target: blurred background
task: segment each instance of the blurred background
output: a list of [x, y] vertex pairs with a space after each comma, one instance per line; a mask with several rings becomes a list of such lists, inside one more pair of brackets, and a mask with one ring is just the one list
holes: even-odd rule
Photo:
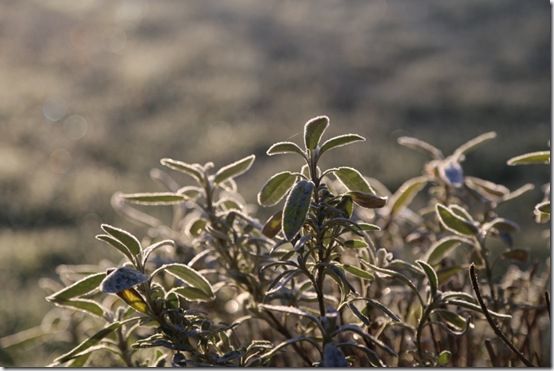
[[[93, 239], [102, 221], [141, 232], [115, 213], [109, 204], [112, 193], [162, 190], [149, 177], [149, 169], [158, 166], [160, 157], [171, 157], [189, 162], [215, 161], [217, 167], [253, 153], [258, 157], [249, 175], [238, 179], [240, 189], [251, 204], [265, 179], [279, 169], [299, 166], [299, 162], [287, 156], [268, 159], [264, 152], [274, 141], [290, 139], [301, 143], [303, 122], [322, 113], [332, 118], [328, 135], [355, 131], [369, 140], [324, 159], [324, 165], [351, 164], [394, 190], [407, 178], [418, 175], [427, 158], [398, 145], [395, 138], [410, 134], [435, 144], [447, 153], [474, 136], [493, 129], [499, 134], [496, 140], [467, 156], [465, 173], [506, 184], [511, 190], [529, 181], [539, 187], [502, 211], [524, 227], [515, 240], [517, 247], [532, 250], [531, 260], [539, 261], [551, 253], [540, 234], [547, 227], [533, 225], [532, 206], [543, 198], [539, 186], [549, 180], [549, 167], [506, 167], [506, 159], [524, 152], [547, 149], [550, 136], [550, 6], [547, 0], [378, 0], [260, 1], [256, 0], [190, 1], [7, 1], [0, 1], [0, 268], [2, 295], [0, 302], [0, 337], [38, 324], [51, 306], [36, 282], [42, 277], [54, 277], [57, 264], [94, 263], [109, 255], [106, 247]], [[52, 359], [48, 351], [38, 348], [16, 360], [18, 365], [41, 365]], [[260, 210], [261, 219], [269, 213]]]

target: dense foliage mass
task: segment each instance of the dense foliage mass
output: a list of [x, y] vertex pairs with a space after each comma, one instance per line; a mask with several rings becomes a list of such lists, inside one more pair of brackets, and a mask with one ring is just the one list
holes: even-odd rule
[[[427, 153], [430, 158], [420, 176], [408, 180], [395, 192], [351, 167], [323, 168], [324, 159], [338, 148], [366, 140], [361, 135], [347, 134], [322, 140], [330, 121], [325, 115], [308, 120], [304, 128], [304, 143], [277, 142], [268, 149], [267, 155], [296, 155], [303, 165], [272, 175], [257, 194], [260, 206], [278, 208], [264, 224], [257, 220], [238, 191], [234, 178], [246, 173], [256, 160], [253, 154], [216, 170], [214, 163], [198, 164], [163, 158], [160, 163], [170, 171], [155, 170], [150, 175], [167, 188], [166, 192], [113, 195], [115, 209], [145, 228], [140, 237], [105, 223], [96, 239], [121, 253], [121, 262], [102, 261], [97, 265], [59, 266], [60, 281], [47, 281], [51, 292], [46, 299], [57, 306], [45, 316], [41, 329], [4, 338], [5, 351], [48, 333], [69, 338], [76, 346], [54, 359], [52, 365], [79, 366], [377, 366], [546, 366], [550, 364], [549, 262], [543, 267], [526, 265], [527, 251], [513, 246], [512, 234], [518, 232], [518, 224], [499, 215], [496, 208], [533, 188], [529, 183], [512, 191], [501, 185], [465, 174], [462, 166], [466, 153], [497, 136], [491, 131], [469, 141], [449, 155], [428, 143], [409, 137], [399, 137], [398, 144]], [[549, 164], [551, 155], [547, 150], [511, 158], [507, 165]], [[545, 188], [545, 200], [534, 207], [537, 223], [550, 220], [549, 190]], [[173, 219], [164, 221], [146, 209], [152, 206], [173, 208]], [[182, 186], [173, 175], [183, 172], [189, 181]], [[501, 242], [505, 247], [492, 251], [488, 244]]]

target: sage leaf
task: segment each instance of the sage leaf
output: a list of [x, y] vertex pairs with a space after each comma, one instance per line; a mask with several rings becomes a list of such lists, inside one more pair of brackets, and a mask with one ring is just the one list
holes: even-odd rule
[[192, 268], [186, 265], [177, 263], [171, 263], [163, 266], [155, 270], [151, 275], [151, 277], [155, 276], [158, 272], [164, 271], [183, 281], [192, 287], [201, 290], [207, 297], [211, 298], [215, 297], [212, 287], [208, 280], [198, 272]]
[[122, 196], [125, 200], [135, 204], [148, 205], [169, 205], [178, 204], [183, 202], [188, 198], [182, 194], [177, 194], [169, 192], [159, 192], [157, 193], [145, 193], [123, 194]]
[[292, 142], [279, 142], [274, 144], [266, 151], [267, 155], [272, 156], [278, 154], [296, 153], [304, 157], [306, 156], [303, 150], [296, 144]]
[[282, 228], [282, 210], [279, 210], [279, 211], [271, 216], [265, 223], [262, 230], [262, 234], [269, 238], [272, 238], [276, 236]]
[[433, 244], [426, 255], [424, 259], [428, 264], [433, 265], [440, 263], [440, 261], [454, 249], [462, 243], [471, 244], [471, 241], [465, 239], [457, 236], [449, 236], [440, 240]]
[[345, 146], [357, 142], [366, 140], [365, 138], [359, 135], [355, 134], [345, 134], [338, 136], [334, 137], [324, 142], [321, 147], [320, 152], [320, 157], [324, 153], [331, 149], [340, 147]]
[[214, 181], [216, 183], [221, 183], [231, 178], [237, 177], [237, 176], [241, 175], [250, 169], [255, 159], [255, 155], [251, 155], [242, 159], [230, 164], [225, 166], [218, 170], [215, 176]]
[[194, 165], [179, 161], [168, 158], [164, 158], [160, 160], [161, 164], [173, 170], [181, 172], [186, 174], [194, 178], [198, 183], [202, 183], [203, 176], [201, 172]]
[[441, 204], [436, 204], [436, 212], [440, 222], [446, 229], [463, 236], [473, 236], [478, 232], [478, 228], [471, 222], [457, 215], [448, 208]]
[[311, 119], [305, 124], [304, 131], [304, 140], [306, 149], [313, 150], [317, 147], [320, 141], [321, 137], [329, 124], [329, 118], [326, 116], [319, 116]]
[[261, 205], [266, 207], [276, 205], [285, 196], [288, 191], [294, 184], [296, 180], [297, 176], [290, 172], [286, 171], [285, 172], [281, 172], [274, 175], [264, 184], [261, 190], [258, 194], [258, 203]]
[[384, 207], [387, 201], [387, 197], [379, 197], [374, 194], [370, 193], [352, 191], [347, 193], [352, 199], [354, 203], [365, 208], [379, 208]]
[[102, 224], [101, 227], [104, 231], [119, 241], [128, 248], [131, 254], [136, 255], [140, 254], [141, 249], [141, 245], [137, 238], [130, 233], [122, 229], [114, 227], [110, 225], [106, 224]]
[[427, 263], [421, 260], [416, 260], [417, 264], [419, 264], [424, 271], [426, 275], [429, 282], [432, 296], [433, 299], [437, 295], [438, 289], [438, 278], [437, 274], [433, 268]]
[[401, 212], [404, 208], [408, 207], [415, 197], [425, 186], [428, 182], [430, 178], [422, 176], [420, 177], [412, 178], [402, 184], [398, 190], [391, 196], [390, 205], [390, 212], [391, 218]]
[[350, 191], [355, 191], [367, 193], [371, 194], [375, 194], [375, 192], [369, 183], [365, 179], [361, 173], [355, 169], [350, 167], [338, 167], [333, 173], [338, 180]]
[[107, 275], [101, 284], [101, 291], [108, 293], [117, 293], [124, 290], [145, 282], [148, 281], [148, 276], [130, 267], [124, 266], [116, 269]]
[[47, 297], [46, 299], [51, 302], [60, 302], [68, 300], [88, 293], [98, 288], [104, 278], [106, 277], [106, 273], [100, 272], [102, 273], [96, 273], [88, 276], [57, 292]]
[[300, 231], [305, 221], [311, 203], [311, 199], [314, 188], [314, 182], [302, 180], [297, 182], [291, 191], [285, 203], [283, 212], [282, 231], [288, 241], [292, 240]]
[[514, 157], [508, 160], [507, 164], [510, 166], [522, 165], [541, 164], [550, 164], [550, 151], [538, 151], [534, 152], [528, 153]]
[[439, 149], [432, 145], [422, 140], [416, 138], [404, 136], [398, 138], [397, 141], [399, 144], [408, 148], [418, 150], [429, 153], [435, 159], [439, 160], [444, 157], [442, 153]]

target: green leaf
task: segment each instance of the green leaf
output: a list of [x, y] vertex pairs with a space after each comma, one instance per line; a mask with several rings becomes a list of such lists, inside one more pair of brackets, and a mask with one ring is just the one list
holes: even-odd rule
[[514, 222], [504, 218], [495, 218], [495, 219], [483, 225], [482, 228], [485, 232], [493, 228], [500, 232], [515, 232], [519, 230], [519, 226]]
[[148, 306], [143, 297], [139, 294], [137, 290], [133, 288], [127, 288], [115, 293], [130, 306], [134, 309], [141, 313], [148, 313]]
[[455, 248], [461, 243], [471, 244], [471, 241], [465, 239], [457, 236], [449, 236], [440, 240], [433, 244], [426, 255], [425, 260], [428, 264], [433, 265], [437, 264], [451, 251]]
[[440, 318], [442, 322], [446, 324], [449, 329], [458, 334], [465, 332], [469, 325], [468, 320], [456, 313], [441, 309], [436, 309], [432, 312]]
[[336, 178], [350, 191], [355, 191], [367, 193], [376, 195], [375, 192], [368, 182], [365, 179], [360, 172], [353, 168], [349, 167], [339, 167], [333, 172]]
[[106, 243], [111, 246], [118, 250], [120, 252], [132, 262], [135, 262], [135, 258], [128, 248], [123, 243], [111, 236], [106, 234], [107, 235], [99, 235], [95, 236], [95, 238]]
[[[483, 312], [480, 306], [476, 304], [464, 300], [458, 299], [452, 299], [447, 301], [447, 304], [450, 304], [458, 306], [467, 309], [471, 310], [476, 312], [483, 313]], [[488, 313], [492, 316], [496, 317], [500, 319], [509, 319], [513, 317], [510, 315], [498, 313], [490, 310], [488, 310]]]
[[448, 207], [450, 210], [452, 212], [463, 219], [465, 219], [469, 221], [474, 222], [474, 218], [470, 215], [468, 211], [459, 205], [455, 204], [453, 204]]
[[358, 267], [348, 264], [343, 264], [343, 269], [353, 275], [360, 278], [367, 280], [372, 280], [374, 279], [374, 275], [370, 272], [368, 272]]
[[309, 319], [321, 328], [323, 328], [318, 318], [311, 314], [298, 308], [291, 306], [276, 305], [264, 304], [258, 304], [259, 307], [267, 310], [279, 312]]
[[69, 299], [83, 295], [95, 290], [106, 276], [104, 272], [90, 275], [57, 292], [47, 297], [46, 299], [51, 302], [57, 302], [69, 300]]
[[358, 227], [363, 231], [380, 231], [381, 229], [378, 225], [366, 223], [357, 223]]
[[159, 162], [163, 165], [173, 170], [181, 172], [193, 177], [198, 183], [202, 183], [203, 176], [201, 172], [196, 167], [191, 164], [175, 160], [168, 158], [164, 158]]
[[360, 135], [354, 134], [346, 134], [344, 135], [336, 136], [324, 142], [321, 147], [320, 152], [320, 156], [327, 151], [331, 149], [341, 147], [353, 143], [360, 141], [365, 141], [366, 139]]
[[85, 299], [72, 299], [74, 300], [69, 300], [54, 302], [56, 306], [66, 307], [74, 309], [81, 311], [100, 317], [104, 317], [105, 310], [102, 306], [94, 301]]
[[442, 350], [437, 359], [437, 364], [440, 366], [447, 366], [450, 361], [452, 354], [451, 352], [447, 350]]
[[255, 159], [255, 155], [251, 155], [242, 159], [230, 164], [225, 166], [218, 170], [216, 174], [214, 179], [215, 183], [221, 183], [231, 178], [233, 178], [243, 174], [249, 170], [253, 163]]
[[266, 237], [270, 238], [274, 238], [279, 232], [282, 228], [282, 210], [279, 210], [279, 211], [272, 215], [265, 223], [263, 227], [262, 232]]
[[411, 149], [420, 150], [429, 153], [435, 159], [439, 160], [444, 157], [442, 153], [439, 149], [432, 145], [422, 140], [416, 138], [404, 136], [398, 138], [397, 141], [399, 144]]
[[184, 195], [167, 192], [159, 192], [157, 193], [145, 193], [123, 194], [122, 197], [126, 200], [130, 202], [135, 204], [148, 205], [167, 205], [178, 204], [183, 202], [188, 198]]
[[274, 144], [266, 151], [267, 155], [272, 156], [278, 154], [296, 153], [302, 155], [300, 156], [305, 157], [305, 154], [303, 150], [296, 144], [292, 142], [279, 142]]
[[311, 203], [311, 199], [315, 184], [310, 181], [301, 180], [293, 187], [286, 200], [283, 212], [282, 231], [286, 238], [290, 241], [298, 234], [304, 223]]
[[158, 272], [165, 271], [188, 284], [193, 287], [202, 291], [207, 297], [211, 298], [215, 298], [212, 287], [206, 278], [198, 272], [192, 268], [186, 265], [177, 263], [173, 263], [162, 266], [154, 271], [151, 275], [153, 278]]
[[304, 140], [306, 149], [312, 150], [316, 148], [320, 141], [321, 137], [329, 124], [329, 118], [326, 116], [319, 116], [311, 119], [305, 124], [304, 131]]
[[410, 204], [418, 193], [423, 189], [429, 180], [428, 177], [421, 176], [421, 177], [412, 178], [402, 184], [400, 187], [391, 198], [390, 205], [390, 213], [391, 217], [395, 216]]
[[540, 203], [535, 206], [536, 210], [543, 213], [547, 214], [551, 214], [551, 205], [549, 201], [545, 201]]
[[355, 191], [351, 191], [347, 193], [352, 199], [354, 203], [365, 208], [379, 208], [384, 207], [387, 201], [387, 197], [381, 197], [374, 195], [376, 194]]
[[166, 246], [170, 246], [175, 247], [175, 245], [174, 241], [170, 240], [163, 240], [161, 241], [153, 244], [144, 249], [143, 254], [142, 261], [142, 265], [144, 266], [152, 252], [153, 252], [159, 248]]
[[117, 293], [142, 283], [148, 281], [148, 277], [144, 274], [133, 268], [127, 266], [123, 266], [116, 269], [109, 273], [101, 283], [101, 291], [107, 293]]
[[465, 182], [467, 186], [475, 190], [481, 194], [490, 198], [496, 199], [504, 197], [510, 193], [509, 189], [502, 185], [478, 178], [469, 176], [465, 176]]
[[17, 333], [8, 335], [0, 338], [0, 351], [15, 350], [17, 348], [25, 347], [36, 342], [44, 336], [49, 334], [45, 332], [41, 326], [37, 326], [35, 327], [26, 329]]
[[348, 240], [343, 243], [344, 247], [349, 248], [354, 248], [358, 249], [367, 248], [368, 246], [367, 242], [366, 242], [363, 240], [357, 239], [353, 239], [355, 240]]
[[173, 292], [189, 301], [198, 302], [206, 302], [210, 301], [214, 299], [214, 297], [208, 295], [203, 291], [197, 288], [191, 287], [179, 287], [171, 290], [170, 292]]
[[452, 157], [458, 159], [463, 155], [476, 147], [481, 144], [489, 140], [496, 138], [496, 133], [491, 131], [491, 132], [484, 133], [470, 140], [459, 147], [455, 151]]
[[421, 260], [417, 260], [416, 263], [419, 264], [424, 271], [426, 275], [429, 282], [432, 296], [433, 299], [437, 295], [438, 289], [438, 278], [437, 274], [433, 268], [427, 263]]
[[514, 157], [508, 160], [507, 164], [511, 166], [521, 165], [540, 164], [550, 164], [550, 151], [539, 151], [537, 152], [528, 153]]
[[96, 333], [89, 338], [80, 343], [80, 344], [67, 353], [55, 359], [55, 363], [59, 364], [64, 363], [74, 358], [81, 353], [87, 349], [97, 344], [104, 338], [120, 327], [121, 327], [122, 323], [120, 322], [114, 322]]
[[288, 191], [294, 184], [296, 180], [297, 176], [290, 172], [286, 171], [285, 172], [281, 172], [274, 175], [265, 183], [261, 190], [258, 194], [258, 203], [261, 205], [266, 207], [275, 205], [285, 196]]
[[472, 236], [478, 233], [478, 228], [471, 222], [457, 215], [451, 210], [445, 206], [441, 204], [436, 204], [436, 212], [440, 222], [446, 229], [457, 234], [467, 236]]
[[128, 248], [132, 255], [136, 255], [140, 254], [141, 249], [141, 245], [138, 239], [130, 233], [122, 229], [114, 227], [110, 225], [106, 224], [102, 224], [101, 227], [104, 231], [119, 241]]

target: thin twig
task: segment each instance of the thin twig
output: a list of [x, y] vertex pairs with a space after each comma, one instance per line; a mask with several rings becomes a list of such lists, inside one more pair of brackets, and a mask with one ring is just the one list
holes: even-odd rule
[[486, 349], [489, 355], [493, 367], [499, 367], [498, 363], [497, 362], [496, 354], [494, 352], [491, 341], [488, 339], [486, 339], [485, 342]]
[[478, 283], [478, 278], [475, 271], [475, 267], [473, 262], [470, 267], [470, 276], [472, 284], [474, 290], [484, 315], [497, 336], [511, 349], [526, 366], [531, 367], [535, 367], [535, 365], [524, 356], [509, 340], [502, 332], [495, 321], [490, 314], [488, 309], [482, 297]]
[[546, 303], [546, 307], [549, 318], [550, 320], [551, 318], [551, 310], [550, 297], [548, 291], [545, 291], [544, 294], [545, 299]]

